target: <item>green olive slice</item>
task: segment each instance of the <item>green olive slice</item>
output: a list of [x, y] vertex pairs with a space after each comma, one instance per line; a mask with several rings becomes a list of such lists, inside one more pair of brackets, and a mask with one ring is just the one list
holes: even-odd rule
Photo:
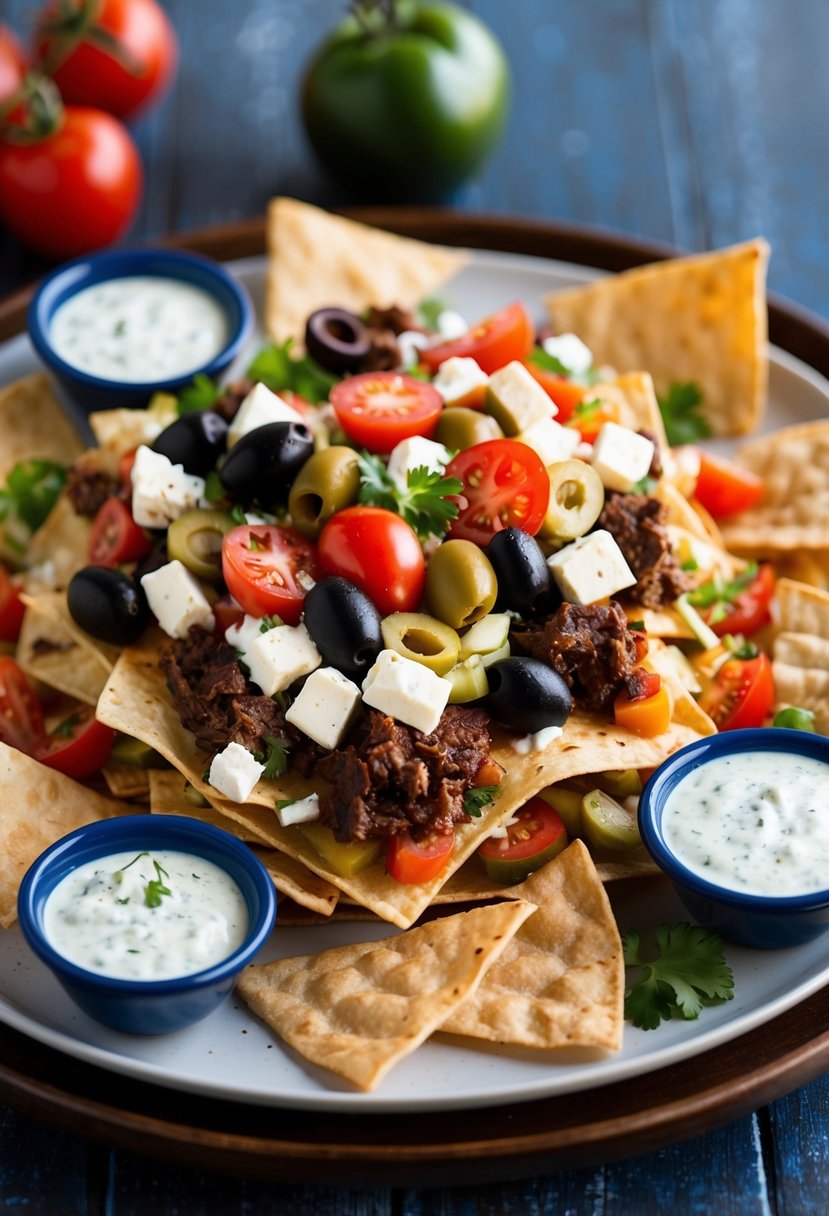
[[425, 613], [393, 613], [381, 621], [381, 630], [385, 648], [394, 650], [405, 657], [422, 664], [443, 677], [457, 662], [461, 644], [457, 632], [440, 620]]
[[360, 481], [357, 452], [342, 445], [333, 445], [314, 452], [304, 464], [294, 480], [288, 495], [288, 506], [294, 527], [304, 536], [315, 540], [325, 524], [335, 513], [356, 503], [360, 486]]
[[566, 460], [548, 466], [547, 470], [550, 480], [550, 495], [548, 509], [541, 528], [542, 536], [553, 541], [569, 542], [583, 536], [596, 523], [604, 504], [604, 486], [599, 476], [591, 466], [580, 460]]
[[492, 566], [482, 550], [471, 541], [453, 539], [443, 543], [436, 549], [428, 563], [425, 584], [425, 599], [432, 613], [455, 629], [470, 625], [492, 611], [498, 591], [496, 577]]
[[439, 418], [434, 438], [452, 452], [465, 450], [480, 442], [503, 437], [503, 431], [494, 418], [477, 410], [460, 406], [445, 408]]
[[223, 536], [236, 526], [230, 515], [220, 511], [196, 509], [186, 512], [170, 525], [167, 535], [167, 546], [170, 559], [181, 561], [196, 577], [220, 583], [222, 577], [221, 552]]
[[488, 693], [488, 684], [485, 665], [480, 655], [475, 654], [458, 664], [446, 673], [445, 677], [453, 685], [449, 697], [449, 704], [460, 704], [477, 700]]

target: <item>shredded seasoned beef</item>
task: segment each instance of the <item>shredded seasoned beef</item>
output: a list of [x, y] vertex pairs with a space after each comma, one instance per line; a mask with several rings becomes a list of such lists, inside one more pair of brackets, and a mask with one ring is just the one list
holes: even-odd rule
[[588, 710], [603, 711], [609, 709], [634, 667], [636, 659], [636, 643], [623, 610], [615, 600], [609, 606], [562, 603], [554, 615], [540, 622], [516, 626], [511, 633], [511, 638], [521, 650], [547, 663], [564, 678], [578, 705]]
[[427, 735], [375, 710], [369, 710], [349, 739], [348, 745], [327, 755], [316, 765], [316, 772], [332, 785], [331, 792], [320, 797], [321, 817], [340, 841], [385, 838], [411, 829], [415, 837], [434, 832], [449, 832], [455, 823], [469, 821], [463, 806], [463, 796], [483, 763], [489, 758], [490, 743], [487, 714], [481, 710], [450, 706], [445, 710], [435, 731]]
[[637, 583], [625, 593], [632, 599], [648, 607], [655, 608], [674, 600], [691, 585], [688, 577], [680, 568], [671, 549], [666, 526], [667, 511], [663, 503], [652, 497], [645, 495], [608, 492], [604, 508], [597, 522], [597, 527], [607, 530], [613, 535], [627, 562], [637, 579]]
[[367, 330], [371, 345], [369, 352], [361, 362], [359, 371], [364, 372], [392, 370], [399, 367], [401, 359], [400, 348], [395, 334], [391, 329], [383, 328], [375, 328], [369, 326]]
[[418, 331], [422, 330], [414, 314], [411, 310], [395, 305], [384, 308], [371, 307], [366, 315], [365, 324], [371, 329], [382, 329], [391, 330], [395, 336], [407, 331]]
[[65, 488], [76, 514], [91, 517], [95, 516], [105, 501], [118, 492], [120, 485], [117, 479], [106, 472], [91, 467], [80, 461], [68, 469]]
[[638, 434], [650, 440], [654, 445], [654, 449], [651, 463], [647, 475], [657, 481], [662, 476], [664, 471], [660, 446], [658, 437], [655, 433], [645, 428], [641, 428], [638, 432]]

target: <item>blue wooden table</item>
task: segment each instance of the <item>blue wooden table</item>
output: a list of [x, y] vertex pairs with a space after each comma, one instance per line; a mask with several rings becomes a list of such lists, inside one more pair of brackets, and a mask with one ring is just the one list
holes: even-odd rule
[[[515, 97], [508, 135], [483, 174], [453, 201], [467, 210], [584, 223], [701, 250], [762, 233], [772, 242], [771, 288], [829, 318], [829, 244], [826, 240], [829, 128], [829, 5], [813, 0], [475, 0], [468, 4], [497, 31], [514, 66]], [[513, 1212], [631, 1214], [662, 1212], [755, 1216], [826, 1212], [829, 1207], [829, 1080], [823, 1078], [726, 1127], [644, 1157], [500, 1186], [470, 1186], [443, 1190], [338, 1190], [227, 1179], [107, 1150], [0, 1108], [0, 1206], [36, 1214], [257, 1213], [453, 1214]], [[280, 192], [335, 206], [351, 202], [316, 166], [297, 121], [297, 83], [311, 48], [342, 13], [343, 0], [166, 0], [183, 47], [179, 83], [167, 100], [134, 128], [147, 168], [147, 194], [133, 241], [260, 214], [268, 198]], [[0, 294], [32, 280], [45, 266], [0, 233]], [[1, 0], [0, 16], [24, 30], [32, 0]]]

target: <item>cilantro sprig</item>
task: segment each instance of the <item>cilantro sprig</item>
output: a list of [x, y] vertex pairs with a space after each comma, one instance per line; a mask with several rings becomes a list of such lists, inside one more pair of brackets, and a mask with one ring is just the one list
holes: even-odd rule
[[569, 368], [556, 356], [546, 351], [542, 346], [536, 345], [527, 357], [527, 361], [532, 363], [541, 370], [573, 381], [581, 385], [591, 386], [597, 383], [599, 379], [599, 374], [594, 368], [590, 368], [583, 372], [575, 373]]
[[661, 924], [654, 932], [656, 952], [649, 951], [647, 958], [642, 955], [640, 932], [631, 929], [623, 938], [624, 961], [627, 967], [641, 968], [641, 975], [625, 992], [625, 1016], [637, 1027], [647, 1030], [654, 1029], [677, 1014], [686, 1020], [696, 1020], [704, 1006], [712, 1002], [732, 1000], [734, 984], [733, 972], [725, 960], [723, 945], [719, 936], [711, 930], [687, 923]]
[[730, 607], [744, 590], [754, 582], [758, 572], [758, 563], [750, 562], [743, 571], [729, 581], [716, 576], [687, 593], [688, 602], [695, 608], [711, 609], [710, 614], [706, 619], [710, 625], [723, 620], [729, 615]]
[[254, 757], [258, 762], [264, 764], [263, 778], [272, 779], [281, 776], [286, 772], [288, 765], [288, 748], [284, 740], [275, 736], [263, 736], [264, 750], [254, 752]]
[[390, 476], [384, 462], [378, 457], [362, 451], [359, 457], [360, 487], [359, 500], [361, 504], [383, 507], [400, 515], [415, 531], [422, 540], [430, 536], [442, 536], [458, 513], [457, 505], [449, 496], [460, 494], [464, 486], [458, 478], [444, 476], [442, 471], [429, 470], [425, 465], [408, 471], [406, 488], [402, 489]]
[[698, 385], [693, 382], [673, 382], [667, 393], [658, 396], [658, 402], [665, 426], [668, 442], [672, 446], [692, 443], [711, 434], [711, 427], [707, 420], [700, 412], [703, 401], [703, 395]]
[[222, 394], [222, 390], [215, 381], [203, 373], [198, 373], [194, 378], [191, 384], [182, 389], [177, 398], [177, 408], [179, 416], [211, 409]]
[[479, 817], [485, 807], [492, 803], [499, 789], [497, 785], [471, 787], [463, 796], [463, 810], [471, 817], [475, 818]]

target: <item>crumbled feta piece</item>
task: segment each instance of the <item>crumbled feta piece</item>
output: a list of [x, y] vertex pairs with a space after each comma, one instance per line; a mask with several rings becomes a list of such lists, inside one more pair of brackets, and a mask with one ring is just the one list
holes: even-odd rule
[[275, 422], [304, 422], [302, 415], [260, 381], [255, 385], [243, 400], [227, 431], [227, 444], [230, 448], [245, 435], [258, 428]]
[[498, 370], [489, 377], [486, 410], [496, 418], [507, 436], [513, 436], [526, 430], [539, 420], [550, 417], [552, 413], [550, 397], [521, 362], [513, 361]]
[[467, 321], [460, 313], [453, 309], [444, 309], [437, 315], [437, 325], [438, 337], [440, 342], [452, 341], [466, 334], [469, 328]]
[[150, 608], [161, 628], [169, 637], [184, 638], [194, 624], [212, 632], [215, 626], [215, 622], [211, 606], [194, 576], [179, 560], [174, 560], [143, 576], [140, 581]]
[[251, 752], [236, 742], [231, 742], [223, 751], [213, 758], [208, 774], [209, 784], [226, 798], [238, 803], [244, 803], [250, 795], [264, 772], [265, 765], [258, 762]]
[[430, 344], [430, 336], [419, 331], [404, 331], [397, 335], [396, 341], [400, 352], [400, 367], [404, 369], [420, 363], [420, 351]]
[[550, 417], [540, 419], [515, 437], [525, 443], [537, 452], [545, 466], [571, 459], [580, 442], [580, 435], [577, 429], [563, 426]]
[[197, 507], [204, 493], [205, 483], [203, 478], [186, 473], [182, 465], [172, 463], [167, 456], [154, 451], [145, 445], [139, 445], [131, 474], [132, 490], [132, 513], [136, 523], [142, 527], [164, 529], [184, 513]]
[[287, 720], [321, 746], [331, 750], [338, 746], [350, 723], [361, 696], [359, 687], [333, 667], [320, 667], [309, 675], [302, 688], [285, 715]]
[[610, 421], [603, 425], [594, 443], [591, 459], [594, 468], [607, 488], [613, 490], [626, 491], [648, 474], [654, 454], [655, 446], [652, 440], [624, 426]]
[[321, 664], [322, 658], [304, 625], [293, 626], [281, 625], [269, 630], [253, 640], [245, 651], [244, 660], [250, 670], [251, 680], [260, 687], [265, 695], [272, 696], [286, 689], [299, 678], [312, 672]]
[[431, 472], [442, 472], [450, 458], [450, 454], [444, 445], [421, 436], [413, 436], [398, 443], [392, 451], [388, 463], [388, 474], [401, 490], [405, 490], [408, 484], [408, 473], [416, 468], [425, 467]]
[[585, 373], [591, 368], [593, 361], [592, 352], [578, 336], [572, 333], [565, 333], [545, 338], [542, 344], [545, 353], [558, 360], [567, 370], [572, 375], [581, 375]]
[[246, 614], [241, 620], [227, 628], [225, 632], [225, 641], [241, 653], [243, 660], [249, 646], [263, 631], [262, 626], [263, 620]]
[[490, 838], [500, 839], [504, 839], [508, 837], [508, 829], [519, 822], [517, 814], [513, 811], [506, 820], [502, 824], [498, 825], [490, 831]]
[[551, 726], [513, 740], [511, 746], [516, 753], [524, 755], [543, 750], [551, 742], [562, 734], [562, 727]]
[[383, 650], [367, 674], [362, 686], [364, 702], [425, 733], [431, 733], [437, 726], [453, 685], [422, 664], [407, 658], [391, 650]]
[[578, 539], [548, 558], [547, 564], [564, 599], [575, 604], [591, 604], [635, 584], [636, 578], [627, 563], [615, 539], [610, 532], [600, 529]]
[[474, 358], [453, 356], [443, 362], [432, 382], [434, 388], [438, 391], [447, 407], [461, 403], [471, 394], [484, 389], [489, 382], [489, 378]]
[[276, 812], [278, 820], [283, 828], [302, 823], [311, 822], [317, 820], [320, 814], [319, 799], [317, 793], [312, 793], [304, 798], [296, 800], [285, 806], [277, 807]]

